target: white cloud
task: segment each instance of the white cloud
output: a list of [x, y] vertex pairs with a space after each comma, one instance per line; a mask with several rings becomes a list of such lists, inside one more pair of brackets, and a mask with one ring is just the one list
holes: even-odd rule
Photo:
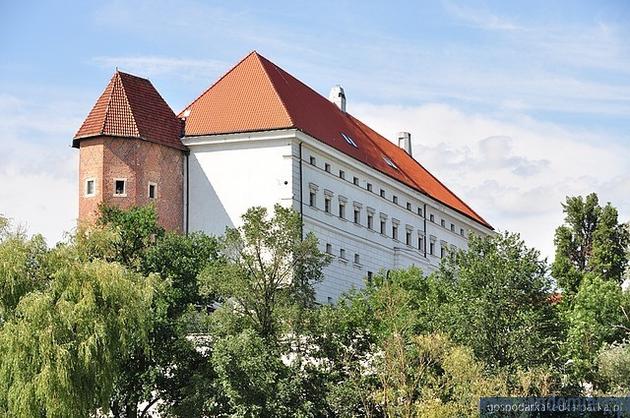
[[0, 109], [5, 117], [0, 120], [0, 207], [0, 213], [10, 218], [15, 224], [24, 226], [29, 233], [42, 233], [51, 246], [62, 239], [65, 232], [69, 231], [75, 226], [78, 209], [76, 178], [78, 152], [70, 147], [70, 140], [79, 123], [75, 116], [73, 105], [63, 105], [57, 101], [42, 100], [46, 105], [34, 104], [13, 96], [4, 94], [0, 96]]
[[412, 132], [414, 157], [497, 228], [521, 233], [529, 244], [541, 250], [545, 256], [553, 256], [553, 232], [562, 220], [561, 205], [566, 196], [598, 192], [602, 201], [610, 201], [620, 209], [623, 219], [630, 217], [630, 202], [627, 197], [630, 192], [630, 149], [619, 145], [612, 139], [591, 133], [571, 131], [557, 126], [522, 117], [505, 120], [477, 114], [468, 114], [449, 106], [434, 104], [414, 107], [384, 106], [356, 103], [352, 108], [356, 115], [378, 131], [391, 138], [401, 129]]

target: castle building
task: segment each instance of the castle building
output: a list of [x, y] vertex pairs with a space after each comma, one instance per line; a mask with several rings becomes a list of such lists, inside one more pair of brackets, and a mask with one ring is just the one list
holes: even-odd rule
[[227, 226], [239, 226], [243, 213], [251, 206], [273, 207], [276, 203], [295, 209], [303, 219], [303, 231], [316, 233], [322, 250], [334, 256], [317, 291], [319, 303], [332, 302], [351, 287], [359, 287], [377, 271], [416, 265], [428, 273], [437, 268], [441, 257], [454, 248], [466, 248], [468, 234], [487, 235], [492, 233], [493, 227], [413, 158], [410, 133], [400, 132], [394, 144], [347, 112], [345, 92], [341, 86], [334, 86], [327, 99], [256, 52], [251, 52], [176, 116], [148, 80], [117, 71], [76, 135], [72, 144], [80, 150], [79, 189], [79, 219], [89, 221], [94, 218], [96, 206], [102, 201], [124, 207], [154, 202], [161, 222], [166, 228], [183, 232], [200, 231], [220, 236]]

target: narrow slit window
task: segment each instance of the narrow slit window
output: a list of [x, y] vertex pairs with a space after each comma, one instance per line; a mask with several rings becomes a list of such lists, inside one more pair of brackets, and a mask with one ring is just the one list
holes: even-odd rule
[[151, 181], [148, 185], [148, 198], [151, 199], [156, 199], [157, 197], [157, 184], [155, 183], [151, 183]]

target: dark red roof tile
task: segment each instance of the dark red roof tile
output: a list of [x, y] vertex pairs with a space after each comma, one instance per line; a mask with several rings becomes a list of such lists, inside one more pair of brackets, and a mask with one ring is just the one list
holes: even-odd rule
[[73, 146], [77, 147], [80, 140], [86, 138], [103, 135], [120, 137], [137, 138], [184, 150], [185, 148], [180, 140], [181, 132], [181, 122], [154, 87], [149, 80], [118, 71], [116, 71], [112, 78], [74, 137]]

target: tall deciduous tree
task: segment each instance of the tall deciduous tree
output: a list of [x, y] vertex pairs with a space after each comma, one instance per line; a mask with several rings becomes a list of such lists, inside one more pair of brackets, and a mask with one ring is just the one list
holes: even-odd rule
[[218, 240], [200, 233], [194, 233], [187, 236], [165, 232], [159, 225], [155, 210], [151, 206], [139, 207], [124, 210], [114, 207], [102, 206], [99, 223], [116, 232], [117, 237], [110, 249], [98, 247], [91, 252], [96, 256], [115, 260], [144, 275], [156, 274], [163, 285], [162, 290], [154, 299], [150, 311], [155, 321], [149, 334], [150, 350], [145, 350], [140, 346], [132, 347], [132, 354], [124, 367], [117, 376], [114, 395], [111, 400], [111, 410], [115, 417], [129, 417], [144, 416], [157, 404], [157, 408], [170, 415], [198, 416], [204, 413], [207, 398], [213, 396], [213, 382], [215, 375], [209, 362], [210, 354], [207, 350], [199, 350], [194, 339], [189, 338], [191, 331], [190, 319], [203, 314], [212, 302], [211, 296], [200, 295], [197, 275], [208, 263], [216, 262], [218, 257]]
[[[236, 228], [228, 229], [222, 242], [222, 260], [208, 267], [202, 275], [205, 293], [216, 296], [222, 305], [209, 317], [213, 336], [212, 363], [218, 376], [218, 384], [227, 399], [225, 414], [232, 416], [326, 416], [325, 385], [317, 368], [310, 360], [304, 360], [309, 348], [305, 330], [314, 308], [314, 287], [322, 278], [322, 270], [329, 258], [319, 250], [315, 236], [311, 233], [302, 238], [301, 218], [292, 210], [276, 205], [272, 217], [263, 207], [250, 208], [243, 216], [243, 226]], [[218, 411], [212, 411], [212, 415], [219, 415]]]
[[539, 251], [527, 247], [518, 235], [507, 233], [485, 238], [470, 236], [467, 251], [457, 251], [444, 261], [434, 278], [446, 292], [444, 301], [437, 309], [436, 329], [446, 332], [458, 343], [471, 347], [479, 359], [496, 368], [522, 369], [553, 364], [559, 343], [558, 313], [550, 302], [552, 291], [552, 282], [546, 273], [546, 263], [540, 260]]
[[311, 233], [302, 238], [301, 220], [295, 211], [276, 204], [272, 218], [268, 214], [267, 209], [260, 207], [251, 208], [243, 216], [243, 225], [238, 228], [228, 228], [222, 242], [222, 252], [225, 262], [214, 264], [204, 272], [205, 292], [209, 294], [216, 294], [223, 303], [223, 311], [228, 310], [238, 313], [262, 338], [277, 338], [290, 322], [283, 319], [291, 318], [291, 312], [304, 308], [312, 307], [314, 303], [314, 285], [323, 279], [322, 269], [328, 262], [328, 257], [319, 250], [316, 237]]
[[[119, 264], [100, 260], [90, 260], [76, 243], [59, 246], [53, 250], [44, 250], [37, 238], [29, 241], [19, 235], [4, 239], [0, 244], [0, 274], [13, 290], [3, 302], [5, 312], [12, 311], [0, 326], [0, 415], [23, 417], [43, 416], [50, 417], [83, 417], [95, 413], [97, 409], [107, 410], [116, 374], [123, 368], [130, 347], [147, 347], [147, 336], [151, 326], [150, 308], [157, 284], [156, 278], [152, 276], [146, 278], [125, 268]], [[96, 232], [91, 239], [101, 240]]]
[[552, 266], [552, 274], [562, 289], [569, 295], [574, 294], [578, 289], [585, 273], [592, 272], [597, 273], [603, 278], [615, 281], [619, 283], [627, 263], [625, 252], [629, 239], [628, 231], [619, 223], [617, 210], [609, 204], [601, 208], [597, 195], [593, 193], [587, 196], [567, 197], [566, 202], [562, 205], [565, 216], [565, 223], [556, 229], [554, 242], [556, 246], [555, 260]]

